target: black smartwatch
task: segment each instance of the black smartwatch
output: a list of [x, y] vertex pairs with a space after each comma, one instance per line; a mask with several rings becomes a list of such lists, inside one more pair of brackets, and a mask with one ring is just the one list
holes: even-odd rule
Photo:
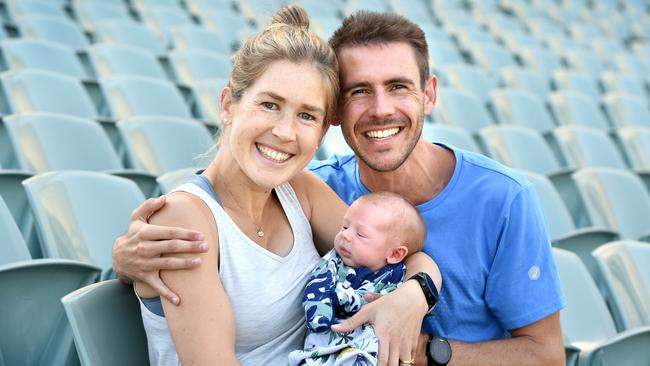
[[428, 366], [444, 366], [448, 364], [451, 358], [452, 354], [451, 346], [446, 338], [438, 336], [432, 335], [427, 344], [426, 351], [427, 358], [428, 362]]
[[419, 284], [423, 292], [427, 302], [428, 308], [427, 315], [431, 314], [438, 300], [439, 295], [436, 287], [432, 280], [428, 274], [424, 272], [418, 272], [409, 278], [408, 280], [416, 280]]

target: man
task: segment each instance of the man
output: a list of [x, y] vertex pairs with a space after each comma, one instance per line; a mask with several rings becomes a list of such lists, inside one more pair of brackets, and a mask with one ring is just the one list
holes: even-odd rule
[[[540, 206], [531, 184], [510, 170], [485, 157], [442, 145], [428, 143], [421, 136], [424, 116], [432, 112], [437, 98], [436, 78], [429, 75], [427, 48], [423, 33], [418, 26], [398, 15], [361, 12], [345, 19], [330, 41], [339, 58], [341, 89], [339, 115], [343, 134], [356, 155], [338, 157], [312, 165], [311, 169], [324, 180], [349, 204], [361, 195], [375, 191], [391, 191], [399, 194], [416, 204], [428, 226], [428, 236], [423, 250], [437, 262], [444, 279], [444, 286], [434, 315], [425, 319], [418, 347], [417, 364], [426, 364], [425, 349], [431, 334], [449, 339], [452, 355], [450, 365], [564, 364], [564, 357], [559, 312], [564, 302], [550, 248], [550, 242]], [[170, 294], [157, 277], [157, 269], [187, 265], [179, 259], [165, 258], [143, 262], [140, 274], [158, 283], [162, 295]], [[177, 251], [185, 251], [192, 246], [185, 241], [187, 234], [172, 230], [162, 238], [170, 238]], [[338, 327], [338, 331], [351, 330], [369, 319], [367, 312], [362, 311]], [[137, 212], [146, 215], [163, 204], [159, 201]], [[121, 251], [119, 238], [116, 244], [115, 257], [127, 255]], [[147, 248], [146, 242], [138, 248]]]

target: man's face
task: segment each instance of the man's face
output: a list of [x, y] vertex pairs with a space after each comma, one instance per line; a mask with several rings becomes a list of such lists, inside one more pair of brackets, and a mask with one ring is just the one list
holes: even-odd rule
[[425, 114], [431, 113], [435, 100], [435, 78], [428, 79], [423, 91], [421, 87], [420, 77], [414, 51], [409, 44], [400, 42], [393, 43], [366, 45], [343, 48], [338, 54], [340, 67], [341, 91], [340, 119], [342, 131], [347, 142], [362, 162], [373, 170], [387, 172], [397, 169], [408, 157], [420, 138]]

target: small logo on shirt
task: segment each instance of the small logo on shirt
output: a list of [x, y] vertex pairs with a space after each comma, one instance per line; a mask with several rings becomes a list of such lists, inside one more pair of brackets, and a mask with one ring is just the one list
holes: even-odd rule
[[531, 266], [528, 272], [528, 276], [530, 280], [535, 281], [539, 279], [540, 275], [540, 269], [539, 267], [534, 265], [535, 266]]

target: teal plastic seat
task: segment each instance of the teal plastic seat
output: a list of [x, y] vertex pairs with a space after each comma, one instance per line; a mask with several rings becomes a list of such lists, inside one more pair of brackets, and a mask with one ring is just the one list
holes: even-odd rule
[[95, 32], [98, 42], [107, 43], [115, 43], [128, 45], [148, 50], [156, 54], [160, 54], [164, 53], [165, 49], [164, 41], [157, 38], [155, 34], [143, 24], [127, 18], [122, 20], [103, 20], [95, 22]]
[[613, 317], [620, 331], [628, 330], [646, 326], [650, 326], [650, 245], [647, 243], [631, 241], [618, 241], [597, 248], [593, 253], [599, 269], [606, 299], [612, 310]]
[[74, 12], [83, 28], [88, 31], [94, 32], [96, 28], [96, 24], [101, 21], [121, 21], [132, 18], [125, 3], [117, 2], [95, 1], [76, 1], [71, 3]]
[[171, 28], [170, 33], [174, 48], [174, 50], [192, 50], [197, 49], [220, 53], [228, 56], [232, 51], [229, 44], [225, 40], [224, 36], [217, 32], [213, 31], [197, 26], [176, 26]]
[[2, 327], [0, 334], [0, 347], [4, 364], [9, 365], [58, 365], [71, 366], [79, 364], [73, 341], [72, 331], [65, 317], [63, 306], [60, 302], [60, 298], [74, 290], [94, 282], [100, 270], [88, 264], [58, 259], [42, 259], [9, 264], [0, 266], [0, 287], [3, 293], [3, 299], [0, 303], [0, 323]]
[[88, 55], [99, 80], [115, 75], [136, 75], [166, 80], [167, 76], [162, 66], [154, 53], [146, 49], [136, 47], [129, 45], [111, 43], [95, 44], [88, 48]]
[[147, 365], [149, 361], [148, 356], [146, 335], [143, 327], [139, 304], [132, 287], [121, 283], [117, 280], [108, 280], [84, 287], [65, 296], [61, 300], [71, 326], [77, 351], [82, 365], [86, 366], [106, 366], [115, 365], [130, 366]]
[[612, 167], [620, 169], [627, 169], [627, 166], [620, 151], [617, 148], [613, 141], [605, 131], [591, 127], [575, 125], [566, 125], [554, 129], [552, 135], [556, 143], [559, 150], [566, 160], [568, 165], [577, 168], [595, 166], [601, 166]]
[[222, 123], [221, 118], [220, 103], [219, 103], [221, 91], [228, 83], [228, 79], [212, 79], [195, 82], [192, 88], [193, 94], [195, 98], [196, 107], [202, 119], [211, 123], [218, 129], [221, 128]]
[[650, 194], [639, 177], [633, 173], [626, 170], [604, 167], [591, 167], [581, 169], [575, 172], [572, 177], [576, 184], [588, 215], [593, 225], [606, 227], [618, 231], [622, 239], [642, 240], [646, 241], [650, 240]]
[[536, 95], [524, 90], [506, 88], [493, 91], [490, 95], [490, 104], [499, 124], [512, 124], [532, 128], [542, 133], [546, 133], [553, 129], [555, 125], [549, 113], [545, 107], [543, 101], [539, 99]]
[[650, 327], [643, 327], [628, 331], [617, 333], [614, 323], [605, 302], [589, 272], [576, 254], [562, 249], [553, 248], [553, 252], [566, 300], [566, 306], [560, 313], [561, 324], [565, 345], [580, 349], [579, 365], [642, 365], [650, 363], [650, 348], [646, 345], [650, 344]]
[[643, 99], [645, 96], [644, 84], [643, 79], [620, 72], [610, 71], [605, 71], [600, 78], [601, 84], [605, 93], [622, 94], [630, 94]]
[[[253, 18], [260, 13], [259, 9], [245, 7], [241, 10], [243, 14], [250, 13], [245, 16], [232, 10], [226, 8], [218, 9], [211, 9], [202, 13], [198, 14], [205, 28], [218, 33], [224, 36], [232, 51], [238, 50], [243, 40], [250, 36], [254, 29], [249, 25], [246, 19], [249, 15]], [[241, 6], [246, 4], [240, 1]], [[269, 11], [268, 15], [274, 14]], [[276, 11], [276, 8], [271, 11]], [[268, 7], [268, 1], [266, 6]]]
[[48, 71], [64, 74], [78, 79], [87, 78], [87, 76], [80, 61], [75, 52], [72, 48], [46, 40], [32, 39], [23, 39], [19, 38], [2, 41], [0, 45], [2, 56], [7, 68], [11, 70], [16, 70], [30, 68], [42, 69]]
[[143, 170], [157, 176], [164, 173], [187, 167], [196, 167], [205, 168], [211, 161], [216, 151], [212, 148], [215, 143], [209, 132], [201, 123], [191, 120], [167, 117], [140, 117], [120, 121], [117, 125], [125, 145], [131, 166], [138, 170]]
[[25, 70], [11, 71], [3, 74], [0, 78], [4, 90], [4, 94], [7, 99], [8, 113], [47, 112], [65, 114], [87, 118], [96, 118], [98, 114], [92, 100], [78, 79], [62, 74], [36, 69], [23, 69]]
[[432, 142], [439, 142], [452, 145], [462, 149], [474, 152], [479, 154], [483, 153], [469, 132], [463, 128], [455, 126], [436, 123], [424, 123], [422, 134], [427, 141]]
[[476, 66], [462, 63], [448, 65], [441, 68], [441, 76], [450, 84], [448, 85], [454, 88], [474, 93], [479, 99], [484, 104], [488, 102], [490, 97], [490, 92], [497, 89], [497, 84], [489, 75], [486, 71]]
[[598, 100], [602, 97], [596, 80], [591, 75], [571, 70], [558, 70], [553, 73], [552, 79], [555, 87], [558, 91], [574, 91], [582, 93]]
[[550, 80], [541, 73], [531, 70], [515, 66], [512, 66], [501, 69], [500, 76], [506, 87], [525, 90], [535, 94], [541, 101], [545, 102], [548, 100], [550, 93]]
[[594, 99], [593, 97], [578, 91], [562, 91], [553, 93], [550, 97], [550, 105], [556, 119], [560, 125], [578, 125], [591, 127], [606, 131], [611, 129], [598, 103], [599, 99]]
[[650, 128], [638, 126], [626, 126], [618, 129], [616, 134], [621, 142], [620, 146], [621, 146], [629, 164], [632, 169], [637, 172], [650, 172]]
[[[489, 70], [492, 76], [496, 78], [500, 74], [500, 70], [503, 68], [517, 65], [513, 55], [506, 47], [494, 42], [474, 42], [470, 51], [474, 62], [485, 70]], [[478, 34], [486, 34], [484, 31]]]
[[163, 116], [185, 118], [192, 118], [192, 114], [179, 89], [172, 82], [147, 77], [127, 75], [115, 75], [101, 80], [101, 86], [112, 116], [118, 120], [138, 116]]
[[66, 15], [62, 7], [57, 5], [56, 2], [46, 2], [39, 0], [22, 0], [20, 1], [7, 1], [5, 5], [9, 17], [15, 21], [20, 19], [22, 17], [33, 15], [44, 15], [58, 18], [65, 19]]
[[156, 34], [157, 38], [163, 40], [164, 44], [169, 47], [172, 43], [169, 31], [171, 27], [178, 26], [189, 26], [195, 24], [190, 16], [184, 9], [180, 7], [176, 1], [170, 1], [169, 4], [176, 4], [176, 6], [172, 5], [164, 6], [156, 6], [151, 4], [160, 4], [160, 1], [154, 1], [147, 3], [143, 3], [142, 6], [136, 5], [139, 9], [140, 16], [144, 24]]
[[634, 95], [615, 92], [607, 93], [603, 98], [603, 104], [613, 126], [619, 127], [623, 127], [627, 125], [634, 125], [650, 127], [650, 107], [648, 107], [647, 101], [640, 97]]
[[534, 45], [524, 47], [518, 52], [524, 66], [541, 74], [545, 79], [550, 79], [553, 74], [556, 70], [561, 70], [563, 67], [556, 55], [549, 49], [545, 47]]
[[158, 184], [160, 188], [161, 194], [166, 194], [170, 192], [175, 188], [180, 185], [189, 181], [192, 176], [198, 171], [196, 168], [184, 168], [177, 170], [173, 171], [160, 175], [157, 179]]
[[492, 125], [493, 121], [484, 105], [472, 92], [453, 88], [443, 88], [439, 91], [438, 105], [436, 109], [437, 113], [445, 124], [461, 127], [465, 129], [470, 133], [475, 134], [482, 128]]
[[34, 219], [28, 202], [26, 193], [22, 185], [23, 180], [32, 177], [32, 174], [24, 171], [14, 170], [0, 170], [0, 196], [4, 199], [5, 203], [15, 222], [18, 226], [23, 237], [27, 242], [32, 258], [42, 258], [42, 254], [40, 248], [37, 237], [34, 230]]
[[24, 261], [28, 261], [32, 259], [24, 239], [9, 210], [4, 202], [3, 198], [0, 195], [0, 266], [9, 263]]
[[50, 113], [26, 113], [7, 117], [4, 121], [10, 140], [14, 148], [19, 168], [30, 173], [44, 173], [49, 171], [68, 170], [79, 170], [102, 171], [128, 178], [137, 183], [146, 195], [157, 194], [155, 177], [143, 171], [129, 170], [124, 169], [123, 165], [109, 138], [98, 122], [88, 119]]
[[608, 228], [602, 227], [584, 227], [578, 228], [575, 224], [571, 215], [560, 194], [554, 185], [546, 176], [528, 171], [521, 171], [534, 186], [543, 208], [548, 226], [552, 244], [555, 247], [571, 251], [579, 256], [594, 278], [598, 278], [597, 273], [596, 265], [591, 253], [595, 248], [612, 241], [618, 239], [618, 233]]
[[[432, 42], [428, 42], [429, 52], [429, 67], [434, 70], [440, 70], [446, 66], [459, 63], [463, 63], [463, 58], [457, 46], [449, 39], [445, 40], [433, 40]], [[444, 73], [441, 73], [440, 77], [444, 77]]]
[[209, 79], [228, 79], [232, 66], [228, 54], [220, 54], [212, 51], [193, 49], [195, 50], [173, 51], [168, 53], [168, 58], [175, 75], [177, 82], [186, 85], [192, 85], [199, 81]]
[[26, 38], [36, 38], [43, 39], [68, 46], [76, 50], [84, 50], [90, 43], [79, 24], [72, 20], [66, 18], [48, 15], [29, 15], [21, 18], [17, 23], [22, 36]]
[[76, 260], [94, 265], [104, 270], [104, 278], [111, 275], [112, 257], [112, 248], [115, 238], [126, 231], [132, 211], [144, 201], [144, 196], [136, 184], [127, 179], [97, 172], [79, 171], [61, 171], [41, 174], [23, 182], [35, 219], [44, 257]]

